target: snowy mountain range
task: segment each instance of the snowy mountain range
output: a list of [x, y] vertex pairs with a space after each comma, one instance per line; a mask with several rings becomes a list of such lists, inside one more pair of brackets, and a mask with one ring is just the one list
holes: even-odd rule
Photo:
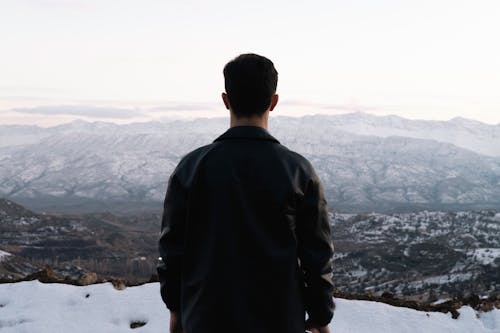
[[[304, 155], [311, 160], [322, 180], [331, 209], [347, 211], [405, 211], [417, 209], [500, 208], [500, 126], [458, 118], [448, 121], [433, 121], [411, 120], [395, 116], [375, 116], [361, 113], [330, 116], [275, 117], [270, 120], [270, 132], [286, 146]], [[170, 173], [183, 155], [195, 148], [210, 143], [229, 126], [226, 118], [193, 119], [119, 125], [108, 123], [79, 121], [48, 128], [14, 125], [0, 125], [0, 195], [17, 201], [32, 209], [60, 211], [78, 211], [160, 209]]]

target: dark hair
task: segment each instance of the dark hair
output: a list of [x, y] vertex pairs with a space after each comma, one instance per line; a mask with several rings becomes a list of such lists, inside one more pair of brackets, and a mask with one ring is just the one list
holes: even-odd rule
[[263, 114], [271, 104], [271, 97], [275, 94], [277, 86], [278, 74], [272, 61], [262, 56], [255, 54], [242, 54], [237, 57], [225, 65], [223, 72], [225, 80], [225, 88], [233, 113], [237, 116], [248, 116]]

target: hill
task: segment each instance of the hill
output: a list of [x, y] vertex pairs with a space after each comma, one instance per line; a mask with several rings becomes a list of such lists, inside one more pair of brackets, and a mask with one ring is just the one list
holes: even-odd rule
[[66, 277], [77, 279], [87, 272], [97, 272], [100, 277], [120, 277], [132, 280], [147, 280], [154, 273], [157, 257], [157, 241], [160, 217], [156, 215], [143, 215], [139, 217], [117, 217], [108, 213], [99, 213], [80, 215], [55, 215], [35, 213], [9, 200], [0, 199], [0, 250], [4, 253], [0, 258], [0, 279], [18, 279], [35, 272], [47, 266], [53, 267], [56, 272]]

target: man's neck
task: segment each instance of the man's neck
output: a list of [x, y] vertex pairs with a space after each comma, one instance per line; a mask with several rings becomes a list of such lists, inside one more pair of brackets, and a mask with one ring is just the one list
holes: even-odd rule
[[254, 126], [261, 127], [265, 129], [269, 128], [268, 127], [268, 120], [269, 112], [266, 112], [262, 115], [250, 117], [239, 117], [233, 116], [235, 115], [231, 113], [230, 118], [230, 127], [241, 126]]

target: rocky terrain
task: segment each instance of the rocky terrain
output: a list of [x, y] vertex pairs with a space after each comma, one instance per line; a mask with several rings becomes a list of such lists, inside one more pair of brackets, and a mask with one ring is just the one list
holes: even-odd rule
[[[444, 297], [497, 294], [500, 289], [500, 214], [495, 211], [435, 212], [423, 211], [418, 213], [390, 214], [344, 214], [336, 212], [330, 213], [335, 248], [334, 263], [334, 277], [336, 289], [343, 293], [380, 295], [386, 293], [422, 301], [427, 301]], [[55, 215], [34, 213], [13, 202], [1, 199], [0, 207], [0, 280], [16, 280], [50, 266], [59, 278], [75, 281], [96, 272], [96, 279], [120, 278], [135, 282], [148, 281], [154, 272], [158, 256], [156, 247], [160, 225], [160, 215], [137, 217], [124, 216], [118, 217], [111, 214]]]
[[338, 288], [356, 293], [372, 292], [376, 294], [387, 292], [397, 295], [413, 295], [421, 298], [432, 298], [445, 295], [468, 295], [473, 294], [486, 295], [499, 292], [500, 286], [500, 214], [494, 211], [434, 212], [423, 211], [415, 213], [385, 215], [376, 213], [359, 215], [333, 214], [333, 225], [335, 250], [335, 282]]
[[11, 201], [0, 199], [0, 251], [0, 278], [5, 280], [22, 278], [48, 266], [53, 268], [56, 273], [71, 280], [77, 280], [86, 274], [95, 272], [100, 277], [119, 277], [135, 281], [148, 279], [155, 273], [157, 241], [159, 226], [159, 216], [153, 215], [139, 218], [125, 217], [118, 218], [110, 214], [91, 214], [78, 216], [37, 214]]

